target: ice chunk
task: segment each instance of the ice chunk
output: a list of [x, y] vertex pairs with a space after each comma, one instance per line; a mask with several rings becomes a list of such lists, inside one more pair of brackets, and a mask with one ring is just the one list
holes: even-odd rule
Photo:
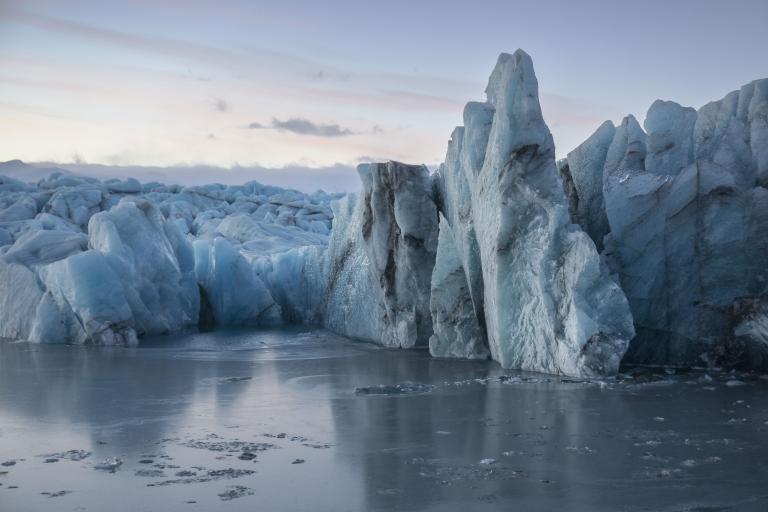
[[55, 191], [46, 205], [45, 210], [57, 216], [71, 221], [78, 226], [85, 227], [88, 223], [91, 216], [102, 210], [102, 202], [104, 199], [104, 192], [100, 185], [91, 184], [81, 186], [60, 188]]
[[134, 319], [137, 331], [141, 334], [158, 334], [176, 331], [183, 327], [197, 323], [199, 308], [199, 293], [194, 274], [194, 264], [190, 245], [181, 235], [173, 223], [164, 219], [159, 210], [153, 203], [140, 199], [124, 200], [109, 211], [94, 215], [89, 222], [90, 246], [103, 253], [109, 265], [122, 282]]
[[38, 211], [38, 207], [36, 202], [32, 197], [24, 196], [14, 203], [1, 211], [0, 212], [0, 222], [9, 222], [25, 220], [34, 218]]
[[[463, 173], [470, 194], [453, 185], [448, 193], [441, 193], [439, 203], [444, 210], [458, 241], [473, 229], [479, 256], [484, 298], [482, 307], [491, 355], [505, 367], [581, 376], [615, 373], [629, 340], [634, 334], [626, 298], [603, 265], [592, 241], [570, 221], [566, 201], [555, 165], [553, 140], [541, 114], [538, 98], [538, 87], [530, 57], [521, 50], [512, 55], [502, 54], [489, 80], [486, 105], [469, 104], [465, 110], [465, 128], [453, 133], [463, 139], [459, 145], [452, 141], [442, 173]], [[471, 229], [467, 220], [457, 213], [468, 196], [471, 203]], [[624, 145], [634, 143], [624, 129]], [[453, 177], [452, 182], [460, 183], [462, 179]]]
[[46, 342], [56, 342], [64, 340], [110, 345], [132, 345], [137, 341], [133, 318], [122, 283], [101, 253], [91, 250], [67, 258], [43, 267], [39, 273], [48, 291], [38, 310], [35, 328], [30, 337], [31, 341]]
[[204, 301], [208, 302], [212, 309], [214, 324], [222, 326], [269, 326], [281, 323], [280, 307], [274, 302], [269, 291], [243, 256], [224, 238], [216, 238], [212, 244], [202, 240], [196, 241], [194, 245], [195, 259], [195, 273], [199, 284], [204, 293]]
[[382, 342], [387, 345], [405, 347], [426, 346], [432, 333], [431, 315], [429, 311], [430, 283], [437, 249], [438, 221], [436, 208], [431, 196], [431, 184], [428, 171], [425, 166], [411, 166], [393, 162], [382, 164], [363, 164], [357, 167], [363, 184], [362, 233], [363, 246], [379, 285], [378, 302]]
[[7, 262], [0, 258], [0, 306], [0, 338], [26, 339], [31, 331], [35, 320], [34, 312], [41, 299], [43, 293], [39, 286], [34, 272], [22, 265]]
[[42, 230], [38, 231], [29, 231], [19, 238], [15, 243], [2, 257], [5, 261], [19, 263], [29, 267], [53, 262], [65, 258], [70, 255], [87, 249], [88, 239], [86, 235], [69, 231], [49, 230]]
[[135, 178], [129, 178], [124, 180], [120, 180], [114, 179], [105, 181], [104, 184], [109, 192], [117, 193], [134, 194], [142, 192], [142, 186]]
[[621, 124], [616, 128], [613, 139], [607, 152], [603, 175], [604, 182], [614, 174], [620, 175], [630, 170], [645, 170], [646, 140], [646, 135], [633, 115], [628, 115], [623, 119]]
[[326, 289], [322, 302], [323, 325], [336, 332], [393, 347], [426, 346], [432, 333], [431, 315], [429, 310], [430, 282], [437, 247], [437, 213], [431, 194], [431, 182], [426, 167], [390, 162], [379, 164], [364, 164], [357, 167], [364, 188], [357, 198], [351, 195], [334, 204], [334, 226], [323, 264]]
[[603, 192], [603, 173], [608, 150], [613, 140], [616, 131], [614, 126], [610, 121], [606, 121], [583, 143], [568, 154], [567, 162], [561, 170], [561, 176], [565, 173], [572, 182], [575, 193], [570, 194], [571, 214], [573, 221], [581, 226], [594, 242], [598, 249], [602, 249], [604, 236], [609, 232], [609, 226], [605, 211]]
[[355, 194], [350, 194], [332, 204], [334, 215], [333, 228], [327, 251], [323, 255], [323, 277], [325, 292], [320, 298], [322, 324], [331, 330], [348, 336], [374, 342], [382, 340], [378, 322], [378, 298], [379, 291], [374, 272], [370, 268], [370, 263], [362, 246], [362, 227], [364, 200]]
[[649, 109], [644, 124], [647, 134], [645, 168], [650, 173], [662, 175], [677, 174], [691, 163], [694, 155], [693, 132], [697, 117], [695, 109], [681, 106], [675, 102], [656, 100]]
[[445, 219], [441, 215], [436, 263], [431, 280], [431, 294], [430, 305], [434, 332], [429, 341], [430, 353], [436, 357], [452, 357], [474, 359], [484, 359], [490, 356], [486, 343], [485, 335], [476, 315], [469, 289], [467, 278], [456, 248], [450, 228]]

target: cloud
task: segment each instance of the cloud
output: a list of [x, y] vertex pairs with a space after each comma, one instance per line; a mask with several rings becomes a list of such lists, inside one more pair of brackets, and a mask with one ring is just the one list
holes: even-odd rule
[[357, 133], [350, 129], [336, 124], [321, 124], [315, 123], [307, 119], [298, 117], [284, 120], [273, 118], [271, 122], [267, 125], [262, 124], [257, 122], [253, 122], [248, 125], [248, 129], [270, 129], [297, 134], [330, 138], [354, 135]]
[[229, 110], [229, 106], [227, 102], [223, 99], [219, 98], [214, 98], [213, 101], [213, 106], [216, 111], [222, 112], [226, 112]]

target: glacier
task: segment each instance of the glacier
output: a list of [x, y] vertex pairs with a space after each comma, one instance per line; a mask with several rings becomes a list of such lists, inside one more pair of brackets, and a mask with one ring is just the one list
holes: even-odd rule
[[587, 378], [615, 375], [622, 363], [658, 365], [729, 365], [768, 368], [768, 80], [757, 80], [697, 110], [666, 100], [652, 103], [642, 125], [630, 114], [617, 125], [608, 120], [560, 162], [555, 160], [555, 143], [543, 117], [532, 59], [522, 50], [500, 56], [488, 80], [485, 101], [470, 101], [463, 110], [463, 126], [453, 129], [443, 163], [433, 173], [425, 166], [391, 161], [358, 165], [361, 192], [350, 194], [305, 193], [262, 184], [186, 186], [139, 182], [135, 178], [99, 180], [50, 169], [33, 183], [0, 175], [0, 337], [48, 343], [135, 345], [141, 337], [189, 330], [239, 326], [263, 328], [287, 324], [318, 325], [342, 335], [388, 347], [428, 349], [433, 358], [495, 359], [502, 367]]
[[[613, 138], [608, 137], [612, 123], [604, 124], [606, 136], [593, 136], [566, 158], [577, 198], [602, 196], [593, 217], [573, 216], [586, 229], [596, 217], [606, 217], [610, 229], [594, 233], [605, 241], [604, 257], [618, 275], [631, 307], [637, 332], [624, 361], [632, 363], [674, 365], [737, 365], [756, 368], [765, 367], [768, 348], [766, 305], [768, 301], [768, 196], [765, 153], [768, 112], [768, 79], [753, 82], [697, 110], [668, 101], [655, 101], [649, 108], [643, 128], [631, 114], [616, 128]], [[590, 176], [580, 182], [575, 176]]]
[[33, 184], [0, 177], [0, 208], [7, 213], [0, 222], [0, 337], [46, 343], [89, 343], [111, 345], [135, 345], [141, 336], [173, 333], [189, 328], [224, 326], [273, 326], [283, 323], [281, 312], [254, 265], [254, 254], [263, 257], [295, 246], [326, 245], [332, 217], [330, 201], [338, 197], [322, 193], [310, 195], [252, 182], [239, 186], [184, 187], [154, 183], [142, 184], [133, 179], [101, 181], [55, 172]]
[[465, 248], [462, 253], [474, 252], [466, 261], [468, 280], [483, 283], [474, 287], [484, 298], [475, 311], [482, 311], [489, 352], [503, 367], [577, 376], [614, 374], [634, 332], [627, 299], [601, 259], [593, 242], [570, 218], [555, 159], [554, 142], [542, 115], [538, 97], [538, 85], [531, 58], [519, 49], [514, 55], [502, 54], [488, 81], [486, 103], [469, 103], [464, 111], [464, 129], [455, 130], [447, 153], [447, 161], [436, 177], [441, 195], [440, 203], [446, 206], [448, 224], [457, 226], [457, 237]]

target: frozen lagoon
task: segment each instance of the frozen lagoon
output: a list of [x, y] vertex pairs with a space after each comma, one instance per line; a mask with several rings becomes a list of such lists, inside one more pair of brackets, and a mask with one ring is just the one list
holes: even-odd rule
[[[706, 372], [624, 371], [616, 380], [584, 381], [502, 370], [495, 362], [432, 359], [426, 351], [388, 350], [338, 337], [325, 331], [282, 330], [199, 333], [144, 340], [134, 348], [0, 342], [0, 511], [46, 511], [267, 510], [271, 511], [456, 510], [764, 510], [768, 509], [768, 383], [765, 375]], [[114, 457], [123, 463], [113, 471], [95, 469], [96, 465]]]

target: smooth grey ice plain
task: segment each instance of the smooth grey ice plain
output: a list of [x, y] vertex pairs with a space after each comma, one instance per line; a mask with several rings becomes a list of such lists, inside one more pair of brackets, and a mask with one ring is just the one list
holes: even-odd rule
[[615, 379], [581, 380], [504, 370], [495, 362], [434, 359], [425, 350], [389, 350], [348, 340], [321, 330], [282, 329], [255, 332], [225, 331], [142, 340], [137, 347], [72, 346], [8, 342], [0, 346], [0, 511], [82, 511], [233, 510], [306, 511], [629, 510], [767, 510], [768, 497], [768, 375], [727, 372], [623, 369]]

